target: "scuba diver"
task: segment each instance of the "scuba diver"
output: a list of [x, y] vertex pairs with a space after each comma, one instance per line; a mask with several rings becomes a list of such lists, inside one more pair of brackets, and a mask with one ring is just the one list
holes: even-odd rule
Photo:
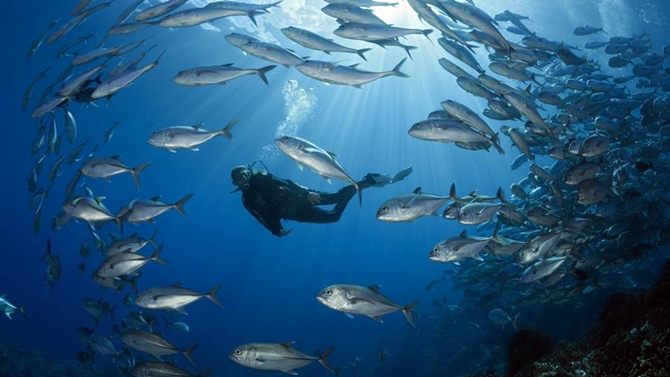
[[[269, 173], [264, 164], [265, 170], [257, 171], [252, 170], [255, 162], [247, 166], [241, 165], [232, 169], [231, 173], [232, 183], [238, 188], [230, 192], [242, 191], [242, 202], [245, 208], [267, 229], [274, 235], [280, 237], [289, 234], [292, 230], [285, 230], [281, 223], [282, 219], [314, 223], [330, 223], [338, 221], [347, 205], [356, 193], [355, 185], [347, 185], [335, 193], [320, 192], [297, 184], [290, 180], [277, 177]], [[362, 189], [370, 187], [381, 187], [401, 180], [413, 172], [410, 166], [392, 177], [374, 173], [368, 173], [357, 185]], [[321, 207], [322, 205], [334, 205], [330, 211]]]

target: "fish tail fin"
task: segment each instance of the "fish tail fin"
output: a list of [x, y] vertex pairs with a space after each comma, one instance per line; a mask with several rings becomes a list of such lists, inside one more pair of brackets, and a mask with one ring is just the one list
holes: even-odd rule
[[418, 301], [414, 301], [411, 303], [402, 308], [402, 311], [408, 321], [410, 325], [416, 329], [417, 328], [414, 322], [414, 320], [412, 316], [411, 311], [415, 306], [419, 304], [420, 301], [416, 300]]
[[155, 247], [157, 247], [156, 241], [157, 231], [158, 233], [158, 228], [156, 228], [150, 239], [147, 241]]
[[406, 52], [410, 59], [413, 59], [412, 54], [411, 56], [411, 51], [417, 49], [417, 47], [415, 46], [407, 45], [403, 45], [402, 47]]
[[517, 323], [518, 318], [520, 314], [520, 312], [518, 312], [511, 321], [512, 324], [515, 331], [516, 332], [518, 332]]
[[491, 141], [493, 145], [498, 152], [503, 155], [505, 154], [505, 151], [501, 147], [499, 138], [498, 133], [496, 133], [492, 136], [491, 137]]
[[393, 69], [391, 72], [393, 76], [394, 75], [400, 77], [409, 77], [408, 75], [400, 71], [400, 69], [406, 60], [408, 58], [405, 58], [399, 62]]
[[138, 294], [137, 282], [140, 276], [141, 276], [141, 272], [131, 278], [130, 281], [131, 287], [134, 293], [137, 294]]
[[[242, 117], [237, 117], [224, 126], [224, 127], [220, 132], [223, 136], [230, 140], [233, 140], [233, 136], [230, 130], [238, 123], [241, 118]], [[267, 83], [265, 79], [263, 80]], [[264, 77], [265, 76], [261, 77], [264, 78]], [[273, 67], [275, 66], [270, 66]]]
[[324, 353], [320, 355], [318, 360], [321, 365], [325, 368], [332, 373], [336, 373], [335, 372], [330, 365], [327, 358], [328, 358], [334, 349], [334, 346], [330, 346]]
[[172, 207], [179, 213], [184, 216], [186, 216], [183, 206], [191, 199], [194, 194], [190, 193], [181, 199], [176, 203]]
[[205, 296], [209, 299], [216, 305], [222, 308], [223, 308], [223, 306], [216, 296], [216, 295], [222, 286], [222, 284], [218, 284], [218, 285], [211, 289]]
[[265, 74], [276, 67], [276, 65], [268, 65], [257, 70], [256, 74], [259, 76], [266, 85], [269, 85], [269, 83]]
[[120, 217], [115, 217], [114, 219], [119, 229], [121, 234], [123, 234], [123, 222], [129, 213], [124, 215]]
[[256, 27], [258, 27], [257, 22], [255, 18], [256, 15], [260, 15], [264, 13], [265, 12], [255, 11], [250, 11], [247, 15], [252, 22]]
[[431, 29], [423, 29], [425, 30], [421, 30], [421, 34], [423, 34], [430, 42], [429, 34], [430, 34], [434, 31]]
[[161, 264], [166, 265], [167, 265], [167, 261], [163, 260], [165, 259], [160, 258], [160, 255], [163, 249], [164, 244], [162, 244], [158, 246], [158, 247], [151, 256], [150, 259], [155, 261]]
[[371, 48], [363, 48], [365, 49], [360, 49], [356, 50], [356, 53], [365, 61], [367, 61], [366, 57], [364, 56], [364, 52], [365, 53], [371, 50]]
[[152, 162], [148, 162], [143, 164], [142, 164], [132, 169], [131, 172], [135, 185], [138, 190], [140, 189], [140, 185], [139, 176], [140, 172], [147, 168], [151, 163]]
[[51, 256], [52, 255], [51, 250], [51, 245], [50, 238], [48, 238], [47, 241], [47, 247], [45, 253], [40, 259], [41, 260], [43, 260]]
[[22, 305], [22, 306], [18, 308], [19, 313], [23, 316], [23, 318], [27, 320], [28, 318], [26, 314], [25, 313], [25, 305]]
[[207, 377], [213, 370], [213, 368], [210, 368], [195, 376], [196, 377]]
[[190, 347], [182, 351], [182, 352], [184, 355], [193, 366], [198, 367], [192, 358], [191, 353], [199, 346], [198, 342]]

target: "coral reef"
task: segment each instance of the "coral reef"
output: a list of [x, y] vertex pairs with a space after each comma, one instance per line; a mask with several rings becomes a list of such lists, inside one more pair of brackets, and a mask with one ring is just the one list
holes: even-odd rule
[[[666, 264], [654, 286], [649, 289], [636, 294], [630, 293], [616, 293], [609, 296], [604, 306], [598, 322], [591, 327], [575, 342], [557, 344], [553, 352], [547, 357], [542, 357], [547, 346], [547, 339], [534, 331], [524, 334], [518, 333], [510, 343], [507, 376], [514, 377], [617, 377], [665, 377], [670, 376], [670, 259]], [[487, 372], [486, 377], [498, 376]]]

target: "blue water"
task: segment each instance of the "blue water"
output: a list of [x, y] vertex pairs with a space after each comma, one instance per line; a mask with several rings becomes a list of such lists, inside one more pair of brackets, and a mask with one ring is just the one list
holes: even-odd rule
[[[436, 309], [430, 302], [446, 297], [447, 305], [457, 305], [463, 293], [446, 280], [428, 293], [424, 288], [449, 266], [428, 261], [428, 250], [440, 240], [458, 235], [464, 227], [437, 217], [393, 225], [375, 220], [376, 209], [388, 198], [422, 187], [425, 192], [446, 195], [452, 182], [463, 195], [474, 190], [491, 195], [526, 176], [528, 169], [509, 170], [517, 153], [506, 136], [501, 138], [506, 155], [462, 150], [452, 145], [427, 142], [408, 137], [407, 129], [450, 98], [482, 112], [485, 102], [464, 92], [436, 61], [445, 54], [431, 37], [432, 43], [422, 36], [409, 36], [405, 42], [419, 47], [401, 69], [411, 78], [388, 77], [358, 88], [326, 85], [280, 65], [268, 74], [269, 86], [253, 75], [234, 80], [224, 86], [180, 87], [170, 81], [178, 71], [195, 66], [232, 63], [239, 67], [261, 67], [268, 63], [244, 54], [222, 38], [231, 31], [253, 35], [295, 50], [298, 55], [351, 64], [370, 71], [389, 70], [406, 56], [404, 51], [333, 38], [347, 46], [371, 49], [367, 63], [354, 55], [309, 51], [285, 38], [277, 29], [288, 26], [334, 30], [338, 24], [318, 11], [326, 2], [286, 0], [269, 14], [258, 16], [258, 29], [244, 19], [214, 21], [219, 32], [196, 27], [170, 30], [155, 26], [128, 36], [110, 37], [108, 46], [149, 38], [143, 47], [158, 44], [142, 64], [153, 60], [165, 49], [160, 65], [114, 96], [108, 104], [70, 105], [79, 129], [76, 144], [92, 136], [86, 154], [97, 143], [97, 156], [119, 155], [129, 167], [150, 161], [152, 165], [140, 174], [141, 190], [136, 190], [128, 174], [113, 177], [111, 182], [86, 178], [84, 182], [113, 212], [133, 199], [158, 196], [171, 203], [190, 193], [196, 194], [185, 206], [187, 218], [172, 211], [156, 219], [156, 224], [126, 225], [125, 235], [135, 232], [147, 238], [157, 229], [167, 267], [150, 262], [142, 269], [139, 290], [181, 281], [185, 287], [204, 292], [223, 283], [219, 296], [224, 310], [203, 299], [187, 307], [188, 316], [169, 316], [189, 323], [190, 333], [163, 332], [164, 336], [181, 348], [200, 343], [194, 355], [197, 371], [177, 354], [177, 365], [194, 372], [214, 367], [213, 376], [272, 374], [244, 368], [228, 360], [228, 353], [242, 343], [295, 341], [295, 348], [308, 353], [336, 346], [329, 362], [335, 367], [346, 367], [359, 360], [353, 371], [359, 375], [424, 375], [451, 368], [461, 373], [489, 367], [500, 368], [506, 345], [513, 332], [509, 326], [503, 330], [485, 317], [492, 307], [483, 307], [468, 314], [471, 324], [449, 320], [449, 309]], [[89, 277], [103, 259], [94, 249], [81, 278], [75, 268], [81, 261], [78, 245], [91, 238], [84, 222], [73, 222], [55, 233], [48, 226], [61, 206], [66, 185], [82, 162], [65, 166], [44, 203], [41, 232], [32, 234], [34, 213], [26, 207], [31, 194], [26, 188], [26, 178], [37, 158], [28, 153], [39, 121], [29, 117], [41, 92], [69, 63], [67, 58], [56, 59], [53, 54], [65, 43], [88, 33], [104, 33], [130, 1], [117, 0], [51, 46], [42, 46], [32, 58], [25, 57], [29, 46], [53, 18], [66, 22], [77, 0], [6, 3], [0, 37], [5, 51], [2, 65], [4, 135], [2, 142], [3, 261], [0, 265], [1, 290], [15, 305], [26, 305], [27, 321], [15, 314], [13, 319], [0, 318], [0, 335], [57, 359], [74, 359], [86, 346], [74, 332], [79, 326], [94, 327], [80, 306], [83, 298], [101, 298], [117, 306], [114, 319], [104, 318], [97, 330], [106, 334], [130, 311], [120, 302], [126, 293], [103, 292]], [[271, 173], [317, 190], [335, 191], [345, 184], [334, 180], [332, 186], [311, 171], [300, 171], [292, 161], [273, 147], [272, 140], [283, 132], [298, 135], [336, 153], [341, 164], [358, 180], [368, 172], [393, 173], [411, 165], [414, 173], [399, 184], [364, 190], [362, 207], [353, 200], [337, 224], [283, 223], [293, 233], [280, 239], [272, 235], [245, 211], [230, 179], [230, 168], [262, 159]], [[474, 3], [492, 15], [508, 9], [532, 18], [526, 25], [541, 36], [576, 46], [605, 36], [575, 37], [573, 28], [585, 24], [602, 26], [612, 35], [649, 34], [657, 51], [667, 44], [670, 10], [663, 1], [602, 0], [583, 5], [567, 0], [554, 2], [481, 0]], [[381, 292], [402, 306], [420, 299], [414, 315], [421, 333], [410, 328], [401, 313], [386, 314], [383, 325], [361, 316], [351, 319], [318, 303], [314, 295], [328, 285], [335, 284], [382, 285]], [[202, 145], [199, 152], [180, 150], [176, 153], [152, 147], [145, 140], [159, 128], [203, 123], [207, 129], [217, 129], [238, 116], [242, 118], [233, 130], [234, 140], [218, 138]], [[519, 322], [570, 339], [594, 319], [605, 294], [595, 293], [588, 307], [522, 311]], [[48, 263], [41, 260], [48, 237], [62, 262], [63, 277], [50, 292], [43, 275]], [[398, 26], [425, 28], [402, 0], [398, 11], [384, 8], [378, 16]], [[26, 112], [20, 109], [23, 92], [36, 73], [53, 64], [53, 68], [37, 86]], [[37, 187], [48, 186], [47, 174], [58, 155], [48, 156]], [[103, 144], [104, 131], [114, 122], [120, 122], [110, 143]], [[298, 371], [304, 375], [326, 375], [316, 363]], [[386, 362], [379, 359], [380, 347], [391, 352]], [[96, 363], [113, 365], [111, 360], [96, 355]], [[101, 234], [118, 232], [113, 225], [106, 225]], [[511, 122], [488, 121], [494, 129]], [[589, 59], [602, 59], [598, 52], [587, 51]], [[57, 122], [62, 125], [62, 110], [56, 109]], [[64, 140], [62, 153], [69, 153], [71, 146]], [[487, 63], [481, 47], [478, 58]]]

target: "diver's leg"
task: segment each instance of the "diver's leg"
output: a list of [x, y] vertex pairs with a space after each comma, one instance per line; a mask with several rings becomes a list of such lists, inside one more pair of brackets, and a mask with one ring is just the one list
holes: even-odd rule
[[348, 203], [356, 193], [356, 189], [352, 184], [341, 189], [336, 193], [322, 195], [322, 200], [321, 205], [335, 204], [332, 210], [327, 210], [315, 206], [311, 206], [303, 209], [295, 220], [300, 222], [321, 223], [328, 223], [337, 222], [340, 218]]

